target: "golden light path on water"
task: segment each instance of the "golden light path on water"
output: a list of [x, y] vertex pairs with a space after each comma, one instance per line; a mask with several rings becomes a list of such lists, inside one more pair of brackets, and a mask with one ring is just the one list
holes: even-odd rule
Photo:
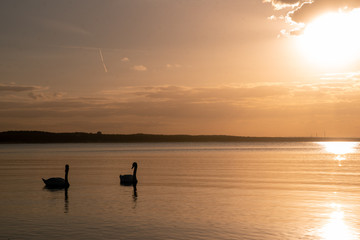
[[357, 239], [355, 235], [347, 225], [345, 221], [344, 220], [344, 213], [341, 209], [342, 206], [339, 204], [332, 203], [330, 207], [334, 209], [333, 210], [330, 215], [330, 219], [328, 221], [320, 231], [321, 237], [325, 240], [348, 240]]
[[[330, 203], [331, 212], [329, 215], [329, 219], [325, 225], [320, 229], [320, 236], [325, 240], [349, 240], [358, 239], [355, 232], [351, 230], [347, 224], [346, 224], [344, 211], [342, 209], [342, 204]], [[341, 167], [341, 161], [346, 160], [347, 158], [347, 154], [356, 153], [359, 143], [355, 142], [318, 142], [318, 144], [322, 146], [326, 152], [330, 153], [335, 155], [334, 160], [338, 161], [338, 166]]]
[[324, 150], [329, 153], [336, 155], [333, 159], [338, 161], [338, 165], [341, 166], [341, 161], [346, 160], [346, 154], [354, 153], [356, 151], [356, 147], [357, 147], [359, 143], [355, 142], [321, 142], [317, 143], [324, 147]]

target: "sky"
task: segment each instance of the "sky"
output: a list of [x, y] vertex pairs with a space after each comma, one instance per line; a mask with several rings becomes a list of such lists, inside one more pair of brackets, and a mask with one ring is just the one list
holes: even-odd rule
[[0, 8], [0, 131], [17, 130], [35, 130], [57, 132], [147, 133], [158, 134], [219, 134], [245, 136], [296, 136], [360, 137], [360, 46], [360, 0], [128, 0], [1, 0]]

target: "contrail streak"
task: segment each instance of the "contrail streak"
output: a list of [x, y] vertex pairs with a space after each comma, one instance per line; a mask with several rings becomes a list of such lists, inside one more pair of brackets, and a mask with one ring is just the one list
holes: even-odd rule
[[104, 69], [105, 73], [109, 72], [108, 71], [106, 66], [104, 60], [101, 49], [99, 47], [99, 52], [100, 56]]

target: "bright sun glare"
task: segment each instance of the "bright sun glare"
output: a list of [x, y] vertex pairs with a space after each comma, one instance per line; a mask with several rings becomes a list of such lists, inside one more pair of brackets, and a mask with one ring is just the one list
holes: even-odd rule
[[321, 234], [324, 240], [348, 240], [355, 239], [354, 234], [351, 230], [346, 224], [344, 220], [344, 213], [341, 209], [341, 205], [336, 204], [332, 204], [332, 207], [336, 209], [330, 214], [330, 218], [328, 222], [321, 230]]
[[346, 66], [360, 57], [360, 30], [358, 25], [360, 21], [360, 9], [356, 9], [350, 12], [344, 12], [330, 13], [323, 15], [307, 25], [302, 36], [298, 39], [300, 39], [301, 50], [312, 63], [325, 67]]
[[358, 143], [354, 142], [320, 142], [322, 143], [318, 143], [323, 146], [327, 152], [332, 153], [337, 155], [341, 155], [350, 153], [354, 153], [356, 150], [357, 145], [358, 147]]
[[346, 155], [349, 154], [356, 152], [359, 144], [355, 142], [321, 142], [320, 145], [324, 147], [325, 151], [331, 153], [335, 155], [334, 160], [338, 161], [338, 166], [342, 166], [341, 161], [346, 160]]

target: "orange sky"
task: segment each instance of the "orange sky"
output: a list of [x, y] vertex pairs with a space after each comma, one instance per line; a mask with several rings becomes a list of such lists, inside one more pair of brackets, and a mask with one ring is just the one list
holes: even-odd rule
[[220, 134], [254, 136], [313, 136], [318, 135], [352, 137], [360, 137], [360, 83], [360, 51], [353, 42], [359, 38], [360, 1], [350, 0], [316, 0], [312, 2], [295, 0], [114, 0], [104, 1], [98, 0], [56, 1], [48, 0], [18, 1], [6, 0], [1, 2], [0, 15], [1, 34], [0, 39], [0, 131], [15, 130], [38, 130], [58, 132], [70, 132], [74, 131], [114, 133], [203, 134]]

